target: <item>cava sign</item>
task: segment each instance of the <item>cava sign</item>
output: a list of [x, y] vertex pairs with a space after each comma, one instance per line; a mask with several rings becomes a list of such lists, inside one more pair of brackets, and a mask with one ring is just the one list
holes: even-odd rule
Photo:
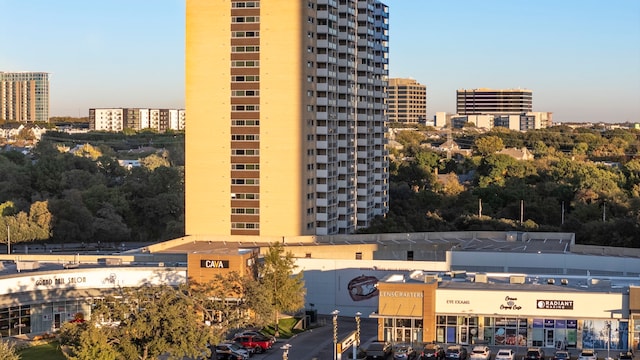
[[221, 268], [219, 269], [225, 268], [229, 268], [229, 261], [227, 260], [204, 260], [204, 259], [200, 261], [201, 267], [202, 268]]

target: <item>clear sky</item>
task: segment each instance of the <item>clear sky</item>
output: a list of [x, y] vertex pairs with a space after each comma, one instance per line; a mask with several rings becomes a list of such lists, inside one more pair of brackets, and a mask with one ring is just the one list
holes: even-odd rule
[[[640, 122], [640, 0], [385, 0], [390, 9], [390, 77], [412, 77], [427, 86], [429, 118], [437, 111], [455, 112], [455, 90], [465, 88], [527, 88], [533, 91], [534, 111], [551, 111], [556, 122]], [[42, 71], [51, 73], [51, 116], [87, 116], [90, 107], [151, 107], [184, 108], [184, 66], [185, 0], [0, 0], [1, 30], [0, 71]]]

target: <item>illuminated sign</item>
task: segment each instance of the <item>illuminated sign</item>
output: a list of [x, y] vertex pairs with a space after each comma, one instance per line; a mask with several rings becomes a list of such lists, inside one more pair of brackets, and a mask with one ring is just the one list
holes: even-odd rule
[[538, 309], [552, 309], [569, 310], [573, 310], [573, 300], [537, 300], [536, 305]]
[[227, 260], [200, 260], [201, 268], [229, 268], [229, 261]]

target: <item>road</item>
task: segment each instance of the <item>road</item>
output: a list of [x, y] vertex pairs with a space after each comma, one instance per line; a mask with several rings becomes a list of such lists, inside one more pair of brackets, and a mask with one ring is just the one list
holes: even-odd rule
[[[319, 317], [316, 325], [312, 328], [289, 339], [279, 339], [273, 348], [263, 354], [256, 355], [251, 359], [260, 360], [282, 360], [284, 350], [280, 348], [286, 344], [290, 345], [288, 360], [333, 360], [333, 331], [332, 318], [330, 317]], [[361, 318], [361, 343], [364, 344], [377, 337], [377, 319], [367, 319]], [[343, 339], [356, 329], [356, 323], [354, 318], [348, 317], [338, 317], [338, 342]], [[351, 358], [352, 350], [350, 347], [342, 356], [343, 360]]]

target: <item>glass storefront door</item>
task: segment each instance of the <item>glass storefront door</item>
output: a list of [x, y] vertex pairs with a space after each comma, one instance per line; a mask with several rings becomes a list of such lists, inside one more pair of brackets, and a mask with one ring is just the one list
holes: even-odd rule
[[459, 343], [466, 345], [470, 344], [469, 343], [469, 327], [465, 325], [461, 325], [458, 329], [458, 335]]
[[553, 329], [545, 329], [545, 346], [548, 347], [555, 347], [555, 339], [554, 334], [555, 330]]
[[393, 341], [397, 343], [410, 343], [412, 342], [411, 335], [411, 328], [403, 327], [398, 327], [400, 328], [396, 328], [396, 335]]
[[422, 339], [423, 331], [423, 319], [388, 318], [384, 320], [384, 340], [396, 343], [410, 343], [408, 344], [420, 343], [424, 340]]

